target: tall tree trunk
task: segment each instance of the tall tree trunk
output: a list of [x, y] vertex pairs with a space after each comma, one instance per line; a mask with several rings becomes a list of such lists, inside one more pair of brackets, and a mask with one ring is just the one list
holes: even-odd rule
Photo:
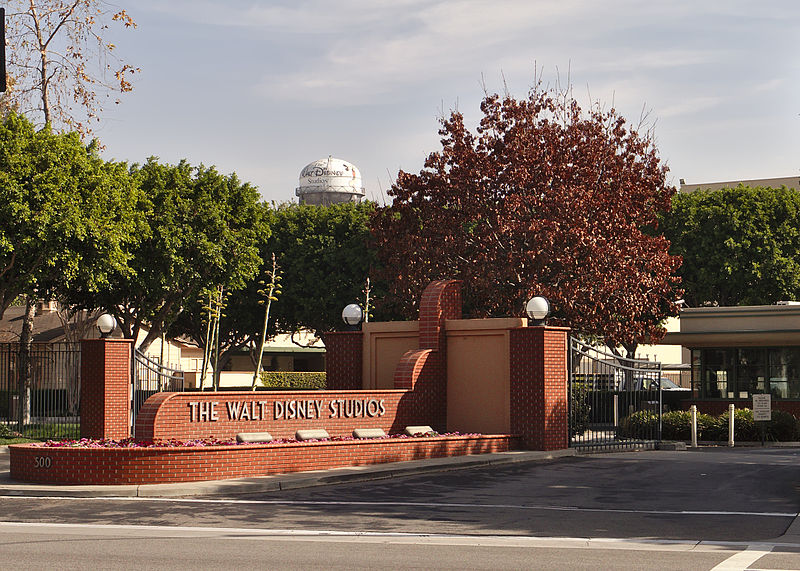
[[20, 338], [18, 361], [18, 420], [19, 426], [18, 430], [21, 434], [25, 425], [30, 424], [30, 404], [31, 376], [32, 369], [30, 353], [33, 339], [34, 319], [36, 307], [36, 298], [29, 294], [26, 298], [26, 308]]

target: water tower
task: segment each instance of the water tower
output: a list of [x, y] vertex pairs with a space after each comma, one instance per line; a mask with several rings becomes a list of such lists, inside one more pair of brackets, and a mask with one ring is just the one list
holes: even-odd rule
[[320, 159], [309, 164], [301, 170], [299, 181], [299, 186], [296, 190], [296, 194], [302, 203], [313, 205], [328, 205], [345, 202], [360, 202], [365, 194], [360, 172], [354, 165], [346, 161], [329, 156], [325, 159]]

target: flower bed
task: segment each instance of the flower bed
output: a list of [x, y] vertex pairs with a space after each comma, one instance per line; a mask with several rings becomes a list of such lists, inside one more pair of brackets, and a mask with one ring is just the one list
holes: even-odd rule
[[264, 476], [274, 474], [473, 454], [501, 452], [514, 448], [516, 438], [506, 435], [440, 435], [423, 437], [396, 436], [372, 439], [333, 438], [319, 441], [277, 441], [261, 444], [241, 444], [220, 440], [137, 442], [132, 440], [114, 441], [95, 441], [87, 440], [10, 445], [11, 479], [41, 483], [110, 485], [121, 484], [154, 484]]
[[[223, 439], [211, 438], [184, 440], [174, 439], [150, 441], [133, 438], [128, 438], [120, 440], [108, 439], [95, 439], [84, 438], [75, 440], [47, 440], [40, 445], [50, 448], [151, 448], [184, 447], [229, 446], [242, 446], [253, 445], [253, 443], [239, 442], [234, 439]], [[361, 439], [349, 436], [334, 436], [323, 439], [307, 439], [302, 442], [363, 441], [368, 440], [393, 439], [405, 439], [415, 437], [450, 437], [461, 436], [476, 437], [482, 435], [475, 433], [466, 433], [454, 432], [444, 433], [430, 432], [415, 434], [411, 436], [404, 434], [390, 435]], [[294, 439], [275, 439], [268, 442], [258, 444], [288, 444], [302, 441]]]

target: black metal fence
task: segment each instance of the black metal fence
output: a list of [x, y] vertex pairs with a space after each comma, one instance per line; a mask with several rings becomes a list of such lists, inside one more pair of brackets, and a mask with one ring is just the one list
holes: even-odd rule
[[174, 392], [183, 391], [185, 387], [184, 372], [177, 366], [168, 366], [160, 363], [158, 359], [150, 358], [136, 348], [134, 354], [134, 364], [132, 394], [132, 408], [131, 412], [132, 426], [132, 434], [134, 433], [136, 420], [139, 411], [146, 400], [155, 393], [167, 391]]
[[622, 358], [574, 338], [570, 338], [569, 426], [571, 446], [585, 449], [604, 448], [654, 447], [660, 439], [663, 404], [661, 364], [657, 362]]
[[28, 351], [18, 343], [0, 343], [0, 424], [28, 438], [78, 438], [80, 434], [80, 365], [81, 361], [80, 344], [63, 343], [33, 343]]

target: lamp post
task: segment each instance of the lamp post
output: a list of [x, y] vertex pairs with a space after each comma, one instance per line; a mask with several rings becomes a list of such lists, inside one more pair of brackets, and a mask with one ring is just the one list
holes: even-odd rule
[[342, 319], [347, 326], [347, 330], [356, 331], [360, 329], [360, 325], [363, 319], [363, 310], [358, 304], [352, 303], [345, 307], [342, 312]]
[[528, 301], [526, 305], [526, 312], [530, 320], [529, 325], [532, 326], [543, 326], [551, 310], [549, 301], [544, 296], [535, 296]]
[[116, 327], [116, 320], [112, 315], [105, 313], [98, 318], [96, 324], [98, 330], [100, 334], [100, 339], [105, 339], [109, 337]]

